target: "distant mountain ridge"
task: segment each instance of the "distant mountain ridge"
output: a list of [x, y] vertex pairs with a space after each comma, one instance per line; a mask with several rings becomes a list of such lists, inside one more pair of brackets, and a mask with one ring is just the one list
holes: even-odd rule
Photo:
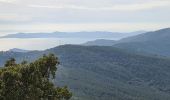
[[122, 38], [136, 34], [138, 34], [142, 32], [143, 32], [145, 31], [140, 31], [128, 33], [111, 32], [103, 31], [95, 31], [89, 32], [91, 31], [87, 32], [89, 31], [84, 31], [80, 32], [60, 32], [44, 33], [22, 33], [10, 34], [3, 36], [0, 37], [1, 38], [102, 38], [100, 39], [105, 38], [118, 38], [118, 39]]
[[14, 48], [7, 51], [12, 52], [21, 52], [25, 53], [31, 51], [29, 50], [20, 49], [16, 48]]
[[[121, 39], [116, 41], [115, 40], [111, 40], [107, 41], [107, 44], [109, 44], [109, 46], [117, 47], [118, 48], [125, 49], [134, 52], [148, 53], [160, 55], [165, 56], [170, 56], [170, 28], [165, 28], [156, 31], [148, 32], [137, 35], [124, 38]], [[90, 41], [86, 43], [82, 44], [85, 45], [93, 45], [104, 46], [108, 46], [108, 45], [105, 45], [105, 41], [101, 40], [97, 40], [93, 41]]]
[[166, 56], [170, 56], [170, 28], [164, 28], [166, 29], [162, 29], [155, 31], [149, 32], [142, 34], [126, 38], [120, 40], [115, 44], [112, 46], [117, 47], [122, 49], [131, 50], [129, 51], [134, 51], [141, 52], [154, 54]]
[[148, 32], [141, 34], [129, 37], [125, 38], [122, 39], [117, 42], [137, 42], [152, 41], [159, 41], [159, 39], [164, 39], [169, 40], [170, 36], [170, 28], [166, 28], [162, 29], [154, 31]]

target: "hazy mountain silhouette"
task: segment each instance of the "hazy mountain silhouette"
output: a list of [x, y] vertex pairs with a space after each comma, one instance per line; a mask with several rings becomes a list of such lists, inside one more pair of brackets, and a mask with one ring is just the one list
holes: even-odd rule
[[[170, 28], [166, 28], [164, 29], [158, 30], [156, 31], [148, 32], [141, 34], [125, 38], [121, 39], [117, 41], [113, 40], [108, 40], [110, 41], [105, 40], [105, 41], [102, 40], [98, 40], [92, 41], [85, 43], [85, 45], [92, 45], [105, 46], [109, 46], [107, 45], [108, 43], [110, 47], [111, 45], [115, 47], [122, 48], [120, 49], [125, 49], [131, 51], [148, 53], [161, 55], [166, 56], [170, 56]], [[104, 42], [107, 41], [107, 44], [104, 44], [106, 43]]]
[[80, 32], [60, 32], [44, 33], [22, 33], [10, 34], [0, 37], [1, 38], [119, 38], [117, 39], [123, 38], [129, 36], [130, 36], [141, 33], [141, 32], [145, 32], [144, 31], [140, 31], [128, 33], [111, 32], [103, 31], [95, 31], [93, 32], [84, 31]]

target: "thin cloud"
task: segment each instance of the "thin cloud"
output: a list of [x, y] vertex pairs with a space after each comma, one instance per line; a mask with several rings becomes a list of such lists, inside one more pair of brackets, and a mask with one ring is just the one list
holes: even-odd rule
[[32, 18], [30, 16], [26, 16], [17, 14], [0, 14], [0, 21], [4, 21], [15, 22], [16, 21], [17, 22], [21, 22], [30, 21]]
[[[170, 26], [169, 21], [170, 14], [166, 12], [170, 12], [170, 0], [0, 0], [0, 28], [1, 26], [0, 33], [17, 32], [25, 32], [30, 31], [34, 32], [39, 31], [54, 31], [58, 30], [65, 31], [75, 31], [84, 30], [88, 31], [93, 30], [121, 31], [122, 30], [126, 31], [130, 30], [134, 31], [135, 30], [143, 30], [152, 28], [155, 30], [159, 28], [168, 27]], [[93, 24], [89, 24], [85, 25], [82, 23], [95, 23]], [[39, 23], [38, 26], [34, 24]], [[114, 25], [108, 23], [115, 23]], [[79, 22], [81, 24], [75, 24]], [[70, 24], [68, 25], [62, 25], [64, 24]], [[102, 24], [107, 23], [109, 24]], [[125, 23], [127, 24], [120, 24]]]
[[0, 23], [1, 30], [0, 28], [0, 32], [12, 33], [17, 32], [44, 32], [61, 31], [73, 32], [76, 31], [102, 31], [125, 32], [135, 31], [142, 30], [154, 30], [162, 28], [169, 27], [170, 25], [170, 24], [166, 23], [167, 24], [157, 23], [90, 23], [72, 24], [44, 24], [40, 23], [38, 24], [30, 24], [14, 25], [8, 24], [10, 25], [1, 25]]
[[170, 1], [155, 1], [151, 2], [142, 3], [130, 4], [119, 4], [108, 7], [92, 7], [81, 5], [83, 6], [73, 5], [56, 5], [58, 6], [54, 5], [29, 5], [29, 7], [42, 8], [57, 9], [67, 9], [82, 10], [87, 10], [98, 11], [102, 10], [111, 11], [134, 11], [145, 10], [152, 9], [160, 7], [170, 6]]
[[18, 1], [19, 0], [0, 0], [0, 2], [9, 3], [14, 3]]

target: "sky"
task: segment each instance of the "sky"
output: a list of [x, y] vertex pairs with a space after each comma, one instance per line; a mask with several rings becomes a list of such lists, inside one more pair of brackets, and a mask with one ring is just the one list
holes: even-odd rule
[[124, 32], [128, 32], [142, 30], [148, 31], [149, 30], [155, 30], [170, 27], [170, 0], [0, 0], [0, 36], [13, 33], [20, 32], [44, 32], [63, 31], [67, 32], [68, 31], [103, 31]]

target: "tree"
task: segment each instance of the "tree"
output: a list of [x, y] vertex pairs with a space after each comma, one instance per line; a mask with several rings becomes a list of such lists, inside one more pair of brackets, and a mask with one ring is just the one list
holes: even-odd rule
[[6, 61], [5, 66], [6, 67], [13, 66], [17, 65], [16, 64], [15, 60], [16, 61], [14, 58], [10, 58], [10, 59]]
[[63, 88], [55, 86], [51, 81], [52, 78], [55, 78], [55, 74], [57, 69], [56, 65], [57, 67], [59, 64], [58, 58], [51, 54], [47, 55], [49, 56], [45, 55], [34, 62], [30, 63], [26, 63], [24, 60], [24, 63], [19, 64], [13, 63], [15, 62], [14, 58], [13, 60], [11, 59], [7, 61], [4, 68], [0, 69], [0, 100], [68, 100], [72, 97], [72, 93], [69, 91], [67, 87], [63, 87]]

